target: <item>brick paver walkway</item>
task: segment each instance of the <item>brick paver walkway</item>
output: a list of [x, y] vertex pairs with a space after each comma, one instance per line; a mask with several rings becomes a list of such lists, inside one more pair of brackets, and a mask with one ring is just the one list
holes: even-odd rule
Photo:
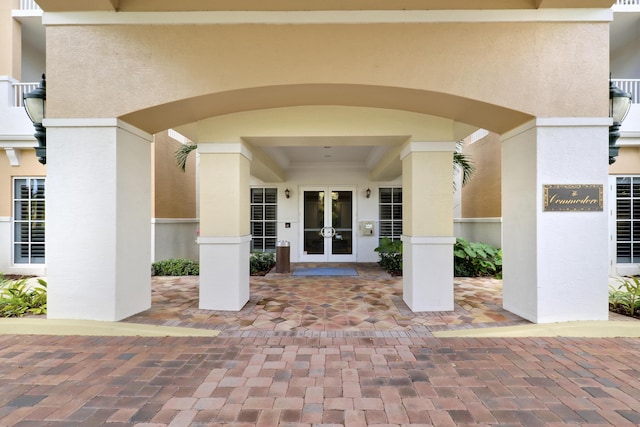
[[[398, 280], [369, 273], [360, 278], [376, 286], [370, 288], [352, 279], [315, 279], [304, 282], [287, 277], [252, 278], [252, 303], [240, 313], [205, 312], [197, 309], [197, 281], [178, 279], [154, 280], [154, 307], [128, 321], [196, 327], [220, 327], [222, 333], [217, 338], [188, 338], [0, 336], [0, 426], [104, 426], [177, 427], [184, 426], [347, 427], [490, 426], [640, 426], [640, 339], [499, 338], [434, 338], [431, 333], [434, 329], [490, 326], [525, 322], [501, 309], [499, 282], [487, 280], [456, 280], [456, 312], [419, 315], [408, 312], [399, 299]], [[367, 311], [367, 317], [355, 316], [352, 324], [348, 313]]]
[[640, 424], [640, 339], [481, 339], [306, 337], [132, 338], [1, 336], [0, 347], [0, 426], [221, 426], [427, 426], [543, 426], [594, 425], [631, 426]]

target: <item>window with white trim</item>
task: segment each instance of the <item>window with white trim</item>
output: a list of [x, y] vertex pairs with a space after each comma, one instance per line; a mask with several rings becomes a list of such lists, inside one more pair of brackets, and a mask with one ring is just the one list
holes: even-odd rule
[[13, 264], [45, 264], [45, 178], [14, 178], [13, 212]]
[[379, 194], [379, 235], [380, 239], [385, 238], [389, 238], [393, 240], [400, 240], [403, 228], [402, 217], [402, 187], [381, 187], [378, 192]]
[[617, 263], [640, 263], [640, 176], [616, 176], [616, 239]]
[[277, 233], [277, 188], [251, 188], [250, 207], [251, 211], [250, 216], [252, 240], [251, 247], [251, 252], [275, 252]]

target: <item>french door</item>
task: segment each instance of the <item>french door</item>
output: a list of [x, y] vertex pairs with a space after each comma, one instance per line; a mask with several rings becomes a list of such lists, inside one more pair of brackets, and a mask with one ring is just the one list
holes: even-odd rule
[[301, 234], [301, 261], [314, 262], [352, 262], [356, 261], [354, 228], [355, 218], [355, 188], [335, 187], [302, 187], [301, 192], [301, 207], [300, 211], [302, 216], [300, 223], [302, 227]]

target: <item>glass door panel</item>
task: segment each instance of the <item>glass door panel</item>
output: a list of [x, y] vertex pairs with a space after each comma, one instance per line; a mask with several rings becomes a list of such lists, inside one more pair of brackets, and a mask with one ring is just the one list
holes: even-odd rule
[[302, 189], [302, 242], [303, 252], [301, 256], [301, 261], [310, 261], [325, 262], [329, 261], [340, 262], [348, 262], [355, 261], [354, 246], [354, 231], [353, 227], [355, 215], [354, 202], [354, 189], [308, 188], [310, 189]]
[[304, 201], [303, 212], [304, 218], [303, 222], [304, 244], [303, 246], [305, 255], [325, 255], [324, 238], [321, 232], [324, 227], [324, 214], [325, 210], [324, 205], [324, 191], [304, 191], [303, 197]]
[[332, 219], [332, 226], [335, 231], [332, 238], [331, 251], [332, 255], [353, 255], [353, 191], [332, 191], [331, 203]]

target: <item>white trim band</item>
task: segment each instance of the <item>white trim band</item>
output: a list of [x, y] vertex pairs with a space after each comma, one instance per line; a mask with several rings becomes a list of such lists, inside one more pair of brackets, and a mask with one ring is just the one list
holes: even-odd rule
[[153, 141], [153, 135], [148, 133], [117, 118], [45, 118], [42, 125], [46, 128], [118, 128], [149, 141]]
[[251, 241], [252, 237], [250, 234], [245, 236], [233, 236], [211, 237], [201, 236], [196, 239], [196, 243], [203, 245], [238, 245], [246, 243]]
[[454, 152], [456, 149], [456, 142], [444, 141], [446, 142], [411, 142], [405, 146], [402, 150], [400, 154], [400, 159], [402, 160], [410, 154], [414, 152]]
[[199, 219], [197, 218], [152, 218], [151, 223], [154, 224], [188, 224], [199, 223]]
[[197, 152], [200, 154], [240, 154], [247, 158], [250, 161], [252, 161], [252, 154], [248, 148], [243, 144], [239, 142], [199, 142], [198, 145]]
[[488, 217], [486, 218], [456, 218], [454, 219], [454, 223], [502, 223], [502, 218], [500, 217]]
[[536, 118], [501, 135], [499, 140], [503, 141], [511, 138], [535, 128], [540, 127], [608, 127], [612, 125], [612, 119], [608, 117], [556, 117], [552, 118]]
[[8, 217], [0, 216], [0, 222], [11, 222], [11, 217]]
[[412, 236], [402, 235], [401, 238], [402, 242], [413, 245], [454, 245], [456, 242], [456, 237], [442, 236]]
[[77, 12], [44, 12], [42, 22], [45, 26], [93, 25], [180, 25], [233, 24], [366, 24], [389, 23], [470, 23], [525, 22], [610, 22], [614, 19], [612, 9], [567, 8], [569, 9], [487, 10], [353, 10], [311, 11], [212, 11], [164, 12], [125, 12], [103, 11]]

